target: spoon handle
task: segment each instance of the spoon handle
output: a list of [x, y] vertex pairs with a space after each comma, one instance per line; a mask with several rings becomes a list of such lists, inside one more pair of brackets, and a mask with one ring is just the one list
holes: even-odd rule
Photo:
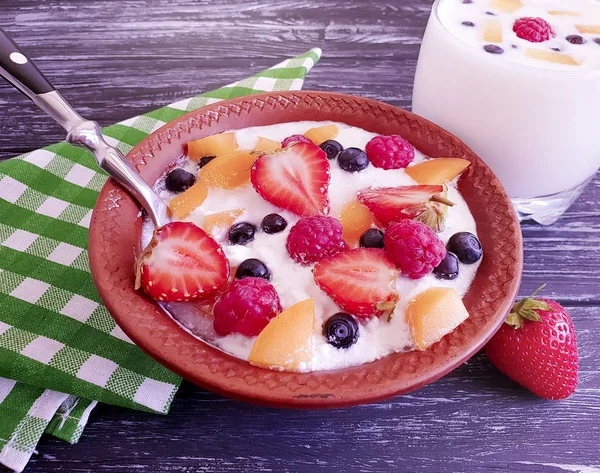
[[141, 203], [157, 226], [161, 226], [169, 222], [167, 206], [135, 170], [120, 151], [106, 142], [97, 123], [83, 118], [78, 114], [46, 78], [31, 59], [27, 56], [4, 30], [0, 27], [0, 74], [37, 105], [67, 131], [67, 142], [86, 148], [94, 154], [99, 166], [124, 187]]

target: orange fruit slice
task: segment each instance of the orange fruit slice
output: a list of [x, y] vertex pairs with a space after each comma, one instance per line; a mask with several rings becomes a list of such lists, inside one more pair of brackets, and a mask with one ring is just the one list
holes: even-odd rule
[[435, 158], [416, 164], [405, 169], [406, 174], [419, 184], [436, 185], [442, 185], [447, 182], [452, 180], [462, 173], [470, 164], [468, 160], [457, 158]]
[[187, 143], [188, 155], [191, 159], [199, 160], [201, 158], [207, 156], [221, 156], [219, 155], [230, 153], [238, 147], [235, 138], [235, 134], [232, 132], [225, 132], [213, 135], [212, 135], [196, 140]]
[[413, 342], [418, 350], [424, 350], [458, 327], [469, 315], [458, 293], [452, 288], [435, 287], [425, 290], [410, 302], [406, 314], [406, 320], [409, 327]]
[[251, 167], [256, 159], [257, 155], [248, 150], [238, 150], [225, 154], [221, 155], [212, 160], [201, 169], [199, 177], [200, 181], [204, 182], [207, 186], [225, 189], [233, 189], [249, 183]]
[[180, 220], [185, 218], [194, 210], [204, 202], [208, 194], [208, 187], [202, 181], [198, 181], [191, 187], [171, 200], [168, 205], [171, 213], [171, 217]]
[[577, 11], [561, 10], [553, 10], [547, 12], [551, 15], [560, 16], [582, 16], [582, 13]]
[[206, 215], [204, 219], [203, 228], [207, 233], [212, 235], [221, 229], [230, 227], [235, 221], [238, 218], [244, 213], [244, 209], [234, 209], [232, 210], [224, 211], [212, 214]]
[[571, 56], [567, 54], [531, 48], [526, 49], [526, 56], [535, 59], [547, 61], [557, 63], [569, 65], [573, 65], [577, 66], [581, 64]]
[[585, 34], [600, 34], [600, 25], [575, 25], [576, 28], [580, 33]]
[[497, 19], [489, 19], [485, 21], [484, 40], [489, 43], [501, 43], [503, 38], [502, 33], [502, 24], [501, 20]]
[[304, 135], [311, 140], [314, 144], [319, 145], [327, 140], [333, 139], [337, 136], [339, 131], [337, 125], [331, 124], [333, 125], [328, 125], [309, 129]]
[[298, 370], [301, 363], [306, 363], [310, 361], [312, 356], [312, 338], [314, 323], [314, 315], [315, 299], [307, 299], [292, 306], [282, 312], [269, 323], [258, 336], [253, 346], [248, 359], [251, 364], [267, 368], [278, 368], [288, 370]]
[[352, 247], [358, 247], [360, 238], [363, 233], [370, 228], [375, 227], [375, 221], [374, 216], [370, 210], [361, 202], [357, 200], [352, 200], [346, 204], [342, 210], [340, 217], [340, 222], [343, 228], [343, 239]]
[[269, 152], [274, 151], [282, 147], [280, 142], [279, 142], [262, 137], [259, 137], [256, 144], [254, 148], [255, 151]]
[[521, 0], [491, 0], [489, 3], [489, 7], [498, 11], [505, 13], [513, 13], [524, 6]]

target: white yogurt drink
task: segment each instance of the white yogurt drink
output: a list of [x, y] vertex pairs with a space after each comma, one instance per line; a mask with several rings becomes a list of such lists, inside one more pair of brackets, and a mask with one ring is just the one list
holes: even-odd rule
[[[522, 219], [531, 218], [543, 224], [553, 223], [579, 195], [600, 166], [600, 3], [594, 0], [436, 0], [422, 43], [415, 79], [413, 111], [448, 130], [466, 143], [489, 165], [505, 187]], [[541, 30], [541, 37], [531, 33], [527, 17], [546, 24], [551, 32]]]

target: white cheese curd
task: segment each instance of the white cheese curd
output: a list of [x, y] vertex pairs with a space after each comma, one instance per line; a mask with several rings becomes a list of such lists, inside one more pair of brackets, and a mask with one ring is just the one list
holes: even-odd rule
[[[451, 281], [438, 280], [433, 274], [414, 281], [400, 275], [396, 283], [400, 298], [390, 322], [385, 318], [360, 319], [359, 335], [357, 343], [347, 349], [338, 349], [327, 343], [322, 333], [322, 325], [330, 316], [343, 311], [315, 284], [312, 273], [313, 265], [305, 266], [295, 262], [288, 254], [285, 245], [290, 229], [300, 219], [296, 215], [272, 205], [257, 194], [251, 184], [242, 188], [229, 190], [210, 188], [205, 202], [185, 219], [202, 227], [205, 214], [244, 208], [243, 214], [236, 220], [250, 222], [258, 227], [254, 240], [245, 246], [228, 244], [226, 227], [215, 238], [222, 246], [232, 268], [249, 258], [257, 258], [264, 262], [272, 273], [271, 283], [277, 291], [284, 309], [309, 298], [315, 298], [315, 330], [312, 341], [313, 354], [310, 363], [302, 364], [303, 371], [335, 369], [369, 362], [395, 352], [410, 350], [413, 346], [404, 313], [409, 301], [421, 292], [430, 287], [452, 287], [462, 296], [466, 293], [480, 264], [461, 265], [458, 278]], [[332, 159], [329, 193], [331, 204], [330, 216], [339, 218], [343, 205], [356, 198], [357, 191], [371, 187], [391, 187], [416, 184], [403, 170], [382, 170], [371, 165], [363, 171], [350, 173], [343, 170]], [[212, 328], [212, 317], [199, 312], [192, 304], [167, 304], [168, 312], [191, 332], [226, 352], [247, 360], [255, 338], [236, 334], [218, 337]], [[235, 131], [239, 149], [253, 149], [259, 136], [281, 142], [287, 136], [304, 133], [311, 128], [332, 123], [302, 121], [259, 127], [253, 127]], [[447, 198], [456, 204], [448, 210], [445, 230], [437, 235], [445, 242], [457, 231], [466, 231], [476, 234], [476, 225], [467, 205], [454, 184], [450, 182]], [[336, 123], [340, 132], [335, 139], [345, 147], [357, 147], [364, 150], [366, 145], [376, 134], [341, 123]], [[287, 229], [277, 234], [266, 234], [260, 230], [260, 222], [268, 213], [278, 213], [288, 221]], [[151, 222], [147, 220], [144, 225], [142, 240], [144, 245], [149, 242], [153, 229]], [[164, 187], [164, 179], [157, 184], [157, 190], [166, 201], [173, 197]], [[416, 150], [414, 163], [424, 160], [425, 156]], [[188, 163], [189, 171], [197, 167], [196, 163]]]

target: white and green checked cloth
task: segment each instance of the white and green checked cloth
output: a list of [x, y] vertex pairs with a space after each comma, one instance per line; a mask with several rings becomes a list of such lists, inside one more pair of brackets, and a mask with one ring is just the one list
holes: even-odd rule
[[[141, 410], [166, 413], [180, 383], [180, 378], [148, 357], [121, 331], [102, 304], [91, 279], [87, 251], [88, 225], [97, 196], [107, 177], [96, 165], [91, 153], [63, 142], [0, 163], [0, 463], [17, 471], [23, 470], [44, 432], [73, 443], [79, 439], [91, 411], [98, 401]], [[268, 91], [300, 90], [307, 73], [320, 58], [321, 50], [314, 49], [248, 78], [217, 90], [184, 100], [104, 129], [106, 139], [125, 153], [154, 130], [189, 111], [226, 99]]]

